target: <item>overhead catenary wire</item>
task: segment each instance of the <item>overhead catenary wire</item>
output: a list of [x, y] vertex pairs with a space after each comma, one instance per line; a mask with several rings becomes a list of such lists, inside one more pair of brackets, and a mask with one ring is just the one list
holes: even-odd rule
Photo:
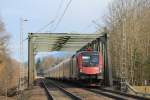
[[54, 23], [52, 24], [51, 25], [51, 29], [49, 31], [50, 33], [52, 29], [53, 29], [55, 21], [56, 23], [57, 18], [59, 18], [59, 13], [63, 5], [65, 0], [61, 0], [61, 1], [58, 7], [57, 12], [54, 18]]
[[54, 20], [51, 21], [47, 24], [45, 25], [36, 32], [40, 32], [46, 28], [51, 24], [54, 23]]
[[64, 2], [64, 0], [61, 0], [61, 1], [56, 12], [57, 12], [53, 20], [52, 20], [47, 24], [45, 25], [36, 32], [41, 32], [42, 31], [50, 25], [53, 25], [51, 24], [55, 23], [56, 20], [59, 16], [59, 12], [62, 7], [62, 6]]
[[63, 5], [65, 0], [61, 0], [61, 1], [58, 7], [57, 12], [54, 19], [55, 20], [59, 17], [59, 13], [61, 8], [62, 8], [62, 4]]
[[[96, 22], [97, 20], [93, 20], [90, 22], [91, 23], [84, 27], [82, 30], [83, 31], [87, 30], [87, 29], [89, 29], [90, 27], [94, 26], [96, 30], [99, 30], [101, 26], [102, 27], [98, 22]], [[94, 25], [96, 25], [95, 27]], [[93, 24], [95, 24], [93, 25]]]
[[69, 7], [72, 1], [73, 0], [70, 0], [67, 5], [65, 9], [64, 10], [64, 11], [58, 20], [58, 22], [57, 22], [55, 27], [54, 27], [53, 31], [55, 31], [61, 22], [64, 16], [67, 11], [67, 10]]

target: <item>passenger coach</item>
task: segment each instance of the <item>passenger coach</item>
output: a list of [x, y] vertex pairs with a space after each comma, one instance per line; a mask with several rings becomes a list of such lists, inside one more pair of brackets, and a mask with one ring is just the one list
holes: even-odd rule
[[70, 80], [84, 82], [89, 85], [94, 85], [94, 86], [102, 82], [103, 78], [103, 69], [104, 71], [103, 60], [102, 53], [97, 51], [88, 50], [86, 51], [78, 52], [78, 53], [70, 58], [67, 59], [63, 61], [54, 67], [46, 71], [47, 77], [52, 78], [50, 79], [55, 79]]

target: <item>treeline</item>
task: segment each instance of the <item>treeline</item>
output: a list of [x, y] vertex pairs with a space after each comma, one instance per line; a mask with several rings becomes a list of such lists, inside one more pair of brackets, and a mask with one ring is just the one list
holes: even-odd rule
[[10, 90], [13, 88], [14, 89], [18, 88], [17, 87], [18, 80], [19, 74], [17, 73], [19, 73], [18, 69], [19, 67], [18, 62], [12, 59], [11, 59], [9, 54], [10, 52], [8, 48], [9, 35], [8, 32], [7, 33], [4, 27], [4, 23], [0, 20], [0, 95], [8, 95]]
[[109, 43], [111, 55], [111, 59], [113, 70], [113, 77], [116, 78], [120, 77], [124, 74], [124, 75], [127, 79], [128, 82], [133, 85], [143, 85], [145, 80], [147, 80], [147, 83], [150, 84], [150, 26], [150, 0], [115, 0], [110, 4], [109, 8], [109, 12], [108, 15], [106, 19], [106, 24], [107, 30], [109, 33]]

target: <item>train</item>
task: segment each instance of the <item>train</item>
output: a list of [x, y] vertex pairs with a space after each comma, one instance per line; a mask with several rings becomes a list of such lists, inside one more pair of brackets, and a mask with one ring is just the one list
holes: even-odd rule
[[67, 59], [66, 59], [54, 67], [52, 67], [45, 71], [46, 78], [47, 77], [53, 79], [64, 80], [68, 80], [81, 82], [89, 86], [94, 86], [101, 85], [103, 81], [104, 76], [103, 73], [104, 73], [103, 58], [102, 53], [99, 51], [88, 50], [90, 49], [83, 51], [77, 53], [71, 57]]

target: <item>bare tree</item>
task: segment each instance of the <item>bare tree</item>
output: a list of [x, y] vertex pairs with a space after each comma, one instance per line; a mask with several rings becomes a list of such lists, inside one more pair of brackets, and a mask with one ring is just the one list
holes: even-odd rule
[[[138, 85], [142, 85], [144, 81], [145, 80], [149, 80], [150, 73], [146, 70], [150, 70], [148, 61], [150, 60], [150, 27], [149, 29], [150, 22], [149, 17], [150, 19], [150, 0], [115, 0], [110, 4], [109, 9], [109, 14], [107, 17], [106, 22], [106, 26], [108, 27], [110, 38], [110, 44], [113, 69], [114, 74], [113, 75], [115, 78], [120, 77], [121, 73], [120, 72], [124, 71], [127, 78], [127, 81], [131, 83], [132, 84]], [[125, 69], [123, 71], [122, 67], [123, 68]]]
[[8, 83], [10, 83], [10, 79], [12, 79], [12, 69], [11, 60], [9, 56], [8, 44], [9, 36], [9, 35], [6, 31], [4, 27], [4, 23], [0, 20], [0, 90], [1, 94], [6, 94], [8, 93], [3, 93], [7, 91], [9, 87]]

